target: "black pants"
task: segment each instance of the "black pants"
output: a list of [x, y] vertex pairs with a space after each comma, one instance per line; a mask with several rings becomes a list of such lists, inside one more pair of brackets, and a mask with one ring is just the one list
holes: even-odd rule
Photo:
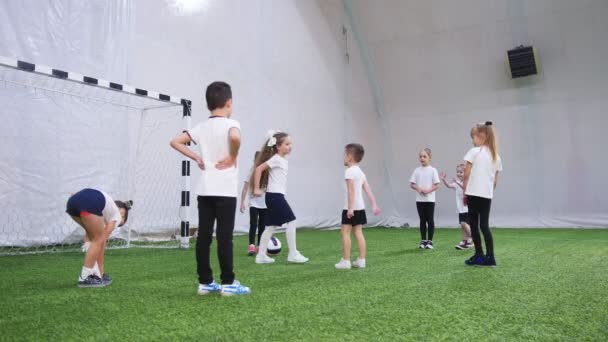
[[265, 217], [267, 209], [261, 209], [253, 207], [250, 207], [249, 211], [250, 213], [250, 219], [249, 240], [249, 244], [252, 245], [255, 243], [256, 229], [258, 232], [257, 246], [259, 246], [261, 237], [265, 229]]
[[489, 226], [489, 218], [491, 206], [491, 199], [474, 196], [467, 196], [469, 213], [470, 226], [473, 242], [475, 246], [475, 251], [477, 255], [483, 255], [483, 248], [481, 243], [480, 228], [483, 234], [486, 246], [486, 251], [488, 256], [494, 256], [493, 238]]
[[233, 233], [235, 220], [236, 202], [236, 197], [198, 196], [199, 231], [196, 246], [197, 271], [200, 284], [209, 284], [214, 280], [210, 263], [210, 246], [212, 242], [214, 224], [217, 220], [216, 234], [217, 244], [217, 251], [221, 272], [221, 284], [232, 284], [235, 277], [233, 270]]
[[[420, 220], [420, 226], [421, 240], [433, 240], [434, 230], [435, 229], [434, 216], [435, 202], [416, 202], [417, 209]], [[427, 231], [428, 233], [428, 239], [427, 236]]]

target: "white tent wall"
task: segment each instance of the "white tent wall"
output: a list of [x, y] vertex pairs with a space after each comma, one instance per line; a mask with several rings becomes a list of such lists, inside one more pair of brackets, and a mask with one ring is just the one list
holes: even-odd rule
[[[350, 61], [345, 58], [346, 44], [341, 28], [349, 25], [341, 1], [201, 1], [136, 0], [132, 1], [60, 1], [48, 2], [28, 1], [18, 2], [4, 1], [0, 3], [0, 55], [7, 56], [182, 96], [193, 100], [193, 125], [208, 116], [204, 101], [204, 87], [214, 80], [225, 80], [233, 86], [235, 108], [234, 117], [242, 124], [243, 142], [239, 161], [241, 180], [245, 179], [251, 166], [254, 152], [261, 146], [268, 128], [289, 131], [295, 143], [290, 165], [288, 197], [294, 208], [300, 226], [326, 227], [338, 225], [343, 200], [342, 157], [344, 144], [353, 141], [362, 142], [367, 148], [364, 166], [384, 212], [380, 217], [370, 218], [371, 223], [395, 223], [390, 188], [386, 187], [382, 138], [365, 74], [354, 39], [348, 38]], [[190, 216], [191, 226], [197, 226], [196, 199], [192, 194]], [[237, 214], [237, 230], [247, 231], [248, 215]], [[176, 187], [174, 203], [178, 211], [180, 189]], [[193, 169], [192, 186], [198, 181], [198, 171]], [[142, 210], [136, 205], [133, 215]], [[172, 196], [164, 191], [158, 196]], [[63, 210], [57, 209], [57, 215], [63, 215]], [[175, 173], [181, 172], [177, 163]]]
[[[602, 0], [568, 1], [479, 0], [457, 1], [376, 1], [354, 0], [352, 4], [376, 71], [375, 76], [382, 89], [382, 100], [391, 132], [393, 153], [390, 157], [395, 180], [399, 211], [406, 221], [417, 225], [414, 196], [408, 185], [409, 176], [417, 164], [417, 152], [425, 146], [433, 149], [433, 166], [454, 176], [456, 165], [471, 145], [468, 132], [474, 122], [493, 120], [498, 131], [504, 166], [493, 205], [492, 225], [512, 227], [606, 227], [608, 223], [608, 184], [604, 175], [606, 167], [604, 147], [608, 145], [606, 109], [608, 105], [608, 1]], [[520, 44], [530, 44], [538, 49], [541, 74], [520, 80], [511, 80], [506, 67], [506, 51]], [[442, 187], [437, 196], [436, 222], [442, 226], [456, 224], [454, 193]]]

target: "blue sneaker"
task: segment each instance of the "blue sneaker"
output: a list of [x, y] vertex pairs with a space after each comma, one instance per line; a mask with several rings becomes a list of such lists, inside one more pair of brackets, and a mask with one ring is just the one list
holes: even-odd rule
[[215, 282], [213, 282], [209, 284], [199, 284], [197, 292], [198, 295], [206, 295], [212, 293], [216, 293], [221, 291], [221, 286]]
[[106, 285], [101, 278], [95, 275], [89, 275], [87, 278], [78, 282], [78, 286], [83, 288], [94, 287], [102, 287], [106, 286]]
[[484, 257], [479, 255], [473, 255], [472, 257], [464, 261], [465, 265], [472, 266], [479, 266], [483, 264], [484, 262]]
[[251, 289], [248, 287], [241, 285], [239, 281], [235, 280], [232, 284], [224, 285], [221, 286], [221, 296], [225, 296], [246, 295], [251, 293]]

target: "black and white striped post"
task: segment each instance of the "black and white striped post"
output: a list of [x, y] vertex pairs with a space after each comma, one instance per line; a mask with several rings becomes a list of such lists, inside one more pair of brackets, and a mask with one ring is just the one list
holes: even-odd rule
[[[132, 95], [144, 97], [148, 98], [152, 100], [175, 104], [183, 106], [183, 113], [184, 129], [189, 131], [191, 123], [191, 110], [192, 102], [186, 99], [157, 92], [109, 81], [95, 77], [86, 76], [76, 73], [53, 68], [43, 65], [31, 63], [11, 58], [0, 56], [0, 66], [6, 67], [51, 77], [79, 83], [84, 85], [105, 88], [109, 90], [127, 93]], [[181, 192], [181, 200], [180, 204], [182, 213], [180, 235], [180, 248], [189, 248], [189, 223], [188, 219], [190, 200], [190, 160], [182, 160], [182, 169], [183, 188]]]
[[[182, 217], [180, 233], [180, 248], [186, 249], [189, 248], [189, 222], [190, 190], [190, 177], [191, 163], [189, 159], [185, 158], [182, 161], [182, 167], [183, 189], [181, 193], [181, 201]], [[191, 101], [183, 99], [181, 102], [183, 107], [184, 132], [190, 131], [191, 125]], [[186, 144], [190, 147], [190, 141]]]

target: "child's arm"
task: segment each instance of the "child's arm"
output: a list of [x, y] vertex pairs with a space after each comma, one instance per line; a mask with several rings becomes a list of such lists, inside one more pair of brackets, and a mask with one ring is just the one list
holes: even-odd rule
[[245, 203], [246, 197], [249, 187], [249, 182], [247, 181], [245, 181], [242, 189], [241, 198], [241, 202], [240, 209], [241, 213], [244, 213], [246, 208], [246, 204]]
[[412, 189], [418, 193], [423, 194], [424, 194], [422, 189], [420, 189], [416, 183], [412, 182], [410, 184], [411, 189]]
[[374, 215], [376, 215], [380, 214], [381, 210], [378, 206], [375, 197], [369, 184], [366, 180], [363, 184], [364, 191], [365, 191], [372, 205]]
[[190, 149], [187, 145], [189, 142], [193, 141], [188, 133], [182, 133], [171, 140], [170, 146], [185, 156], [195, 161], [201, 170], [205, 170], [205, 166], [201, 157]]
[[268, 163], [262, 163], [255, 169], [254, 180], [254, 196], [261, 196], [263, 193], [261, 189], [260, 188], [260, 182], [262, 173], [269, 168], [269, 167]]
[[351, 219], [354, 215], [354, 208], [353, 210], [354, 204], [354, 195], [355, 191], [354, 186], [354, 181], [351, 179], [346, 179], [348, 197], [348, 201], [347, 218]]
[[229, 155], [224, 159], [218, 162], [215, 166], [217, 169], [222, 170], [230, 168], [236, 165], [236, 162], [241, 142], [240, 130], [236, 127], [232, 127], [229, 131]]
[[[465, 163], [463, 180], [462, 189], [466, 191], [471, 171], [472, 163], [468, 162]], [[465, 205], [468, 205], [468, 200], [466, 195], [465, 194], [463, 201]]]
[[449, 188], [454, 189], [455, 187], [451, 184], [447, 182], [447, 174], [443, 172], [442, 172], [440, 176], [441, 179], [445, 186]]
[[499, 171], [496, 171], [494, 182], [494, 190], [496, 190], [496, 188], [498, 180]]

